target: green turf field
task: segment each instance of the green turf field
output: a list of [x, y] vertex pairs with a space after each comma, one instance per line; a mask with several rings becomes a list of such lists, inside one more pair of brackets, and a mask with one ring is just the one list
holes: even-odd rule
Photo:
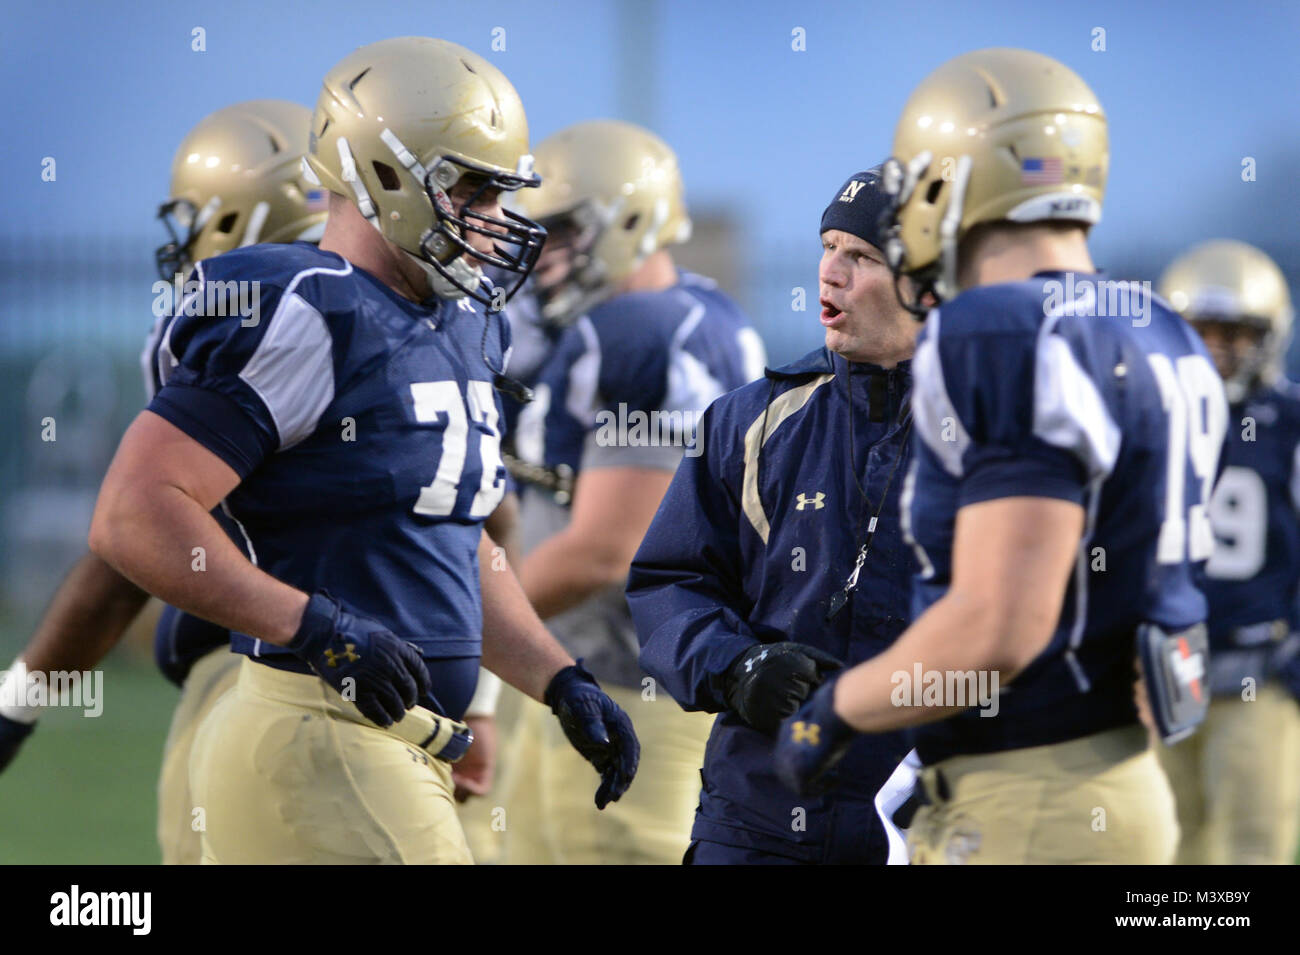
[[104, 667], [103, 712], [98, 718], [84, 718], [78, 709], [50, 709], [8, 770], [0, 775], [0, 863], [71, 864], [158, 864], [160, 855], [155, 836], [156, 786], [162, 748], [179, 691], [148, 664], [110, 659]]

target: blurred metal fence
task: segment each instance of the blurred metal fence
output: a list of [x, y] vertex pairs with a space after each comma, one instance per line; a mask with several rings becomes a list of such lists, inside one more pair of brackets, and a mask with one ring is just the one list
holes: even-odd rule
[[64, 568], [85, 550], [85, 537], [95, 493], [121, 432], [144, 398], [137, 363], [141, 343], [153, 320], [152, 242], [105, 236], [76, 237], [58, 241], [35, 241], [0, 235], [0, 581], [0, 611], [29, 620], [47, 599]]

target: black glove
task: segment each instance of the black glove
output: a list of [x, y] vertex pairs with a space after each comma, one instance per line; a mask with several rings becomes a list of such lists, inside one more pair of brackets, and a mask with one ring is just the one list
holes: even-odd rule
[[842, 668], [843, 662], [816, 648], [795, 642], [780, 642], [769, 644], [758, 644], [741, 655], [728, 669], [725, 696], [728, 706], [753, 728], [768, 735], [773, 735], [783, 719], [795, 712], [806, 698], [820, 685], [828, 674]]
[[400, 719], [421, 697], [431, 693], [431, 682], [423, 659], [414, 645], [400, 639], [378, 622], [347, 611], [326, 592], [322, 591], [311, 596], [298, 630], [288, 648], [309, 665], [322, 679], [355, 705], [368, 720], [385, 727]]
[[640, 746], [630, 718], [601, 688], [579, 660], [576, 664], [560, 670], [549, 683], [543, 699], [557, 717], [568, 739], [577, 751], [595, 767], [602, 780], [595, 797], [596, 808], [603, 809], [610, 801], [617, 801], [631, 784], [638, 766]]
[[16, 755], [25, 739], [32, 733], [35, 727], [35, 723], [21, 723], [0, 715], [0, 773], [6, 768]]

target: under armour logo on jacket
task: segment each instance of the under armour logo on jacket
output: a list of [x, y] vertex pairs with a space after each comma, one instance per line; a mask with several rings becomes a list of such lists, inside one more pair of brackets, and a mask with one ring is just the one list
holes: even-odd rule
[[844, 202], [852, 202], [856, 197], [858, 193], [866, 183], [859, 180], [850, 180], [846, 185], [844, 190], [839, 197], [837, 201]]
[[825, 496], [825, 492], [816, 492], [814, 496], [810, 498], [802, 492], [797, 495], [797, 499], [796, 509], [802, 511], [807, 506], [811, 505], [814, 510], [823, 509], [825, 505], [823, 503]]

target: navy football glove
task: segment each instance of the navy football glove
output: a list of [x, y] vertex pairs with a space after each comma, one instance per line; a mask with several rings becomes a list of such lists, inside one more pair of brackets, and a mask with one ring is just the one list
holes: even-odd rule
[[753, 728], [768, 735], [773, 734], [782, 720], [796, 711], [801, 703], [821, 684], [828, 674], [842, 668], [842, 662], [817, 648], [794, 642], [780, 642], [769, 644], [758, 644], [741, 655], [728, 670], [725, 696], [729, 707]]
[[414, 645], [400, 639], [378, 622], [347, 611], [326, 592], [322, 591], [311, 596], [298, 630], [288, 647], [327, 683], [356, 705], [365, 717], [378, 725], [386, 727], [401, 719], [420, 697], [431, 693], [431, 682], [423, 659]]
[[818, 795], [829, 790], [826, 777], [843, 756], [857, 733], [833, 711], [833, 695], [837, 677], [833, 677], [821, 686], [797, 712], [782, 723], [778, 731], [774, 756], [778, 778], [800, 795]]
[[6, 768], [16, 755], [25, 739], [32, 733], [35, 727], [35, 723], [21, 723], [0, 715], [0, 773]]
[[580, 661], [561, 670], [551, 679], [543, 698], [557, 717], [568, 739], [577, 751], [595, 767], [602, 780], [595, 797], [596, 808], [603, 809], [610, 801], [617, 801], [631, 784], [638, 766], [640, 746], [630, 718], [601, 688]]

